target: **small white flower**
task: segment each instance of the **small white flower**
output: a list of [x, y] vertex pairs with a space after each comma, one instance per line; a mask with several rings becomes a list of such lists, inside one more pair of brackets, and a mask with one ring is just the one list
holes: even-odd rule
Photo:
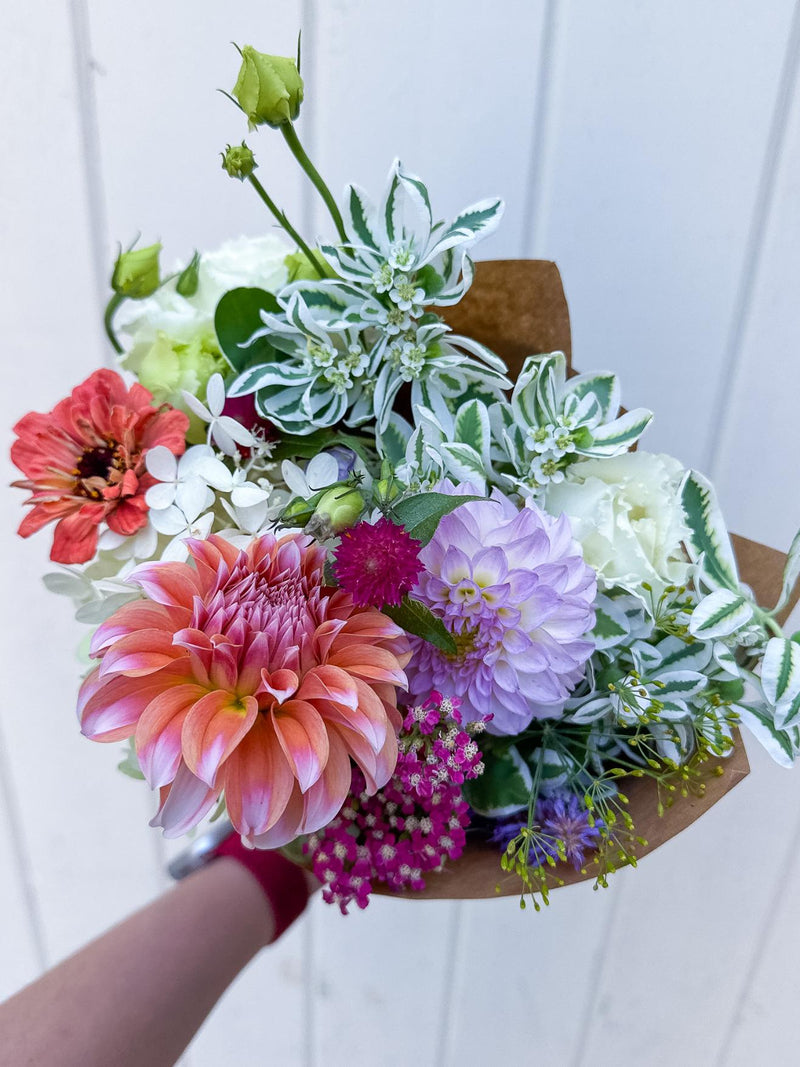
[[339, 465], [337, 459], [329, 453], [323, 452], [309, 460], [304, 472], [297, 464], [285, 459], [281, 466], [283, 480], [293, 495], [302, 499], [308, 499], [320, 490], [336, 483], [339, 479]]
[[214, 521], [214, 513], [208, 513], [190, 521], [185, 521], [180, 529], [176, 531], [174, 535], [161, 554], [161, 559], [165, 561], [175, 561], [184, 562], [188, 557], [188, 547], [186, 543], [186, 538], [193, 538], [199, 540], [206, 540], [211, 532]]
[[215, 462], [212, 449], [207, 444], [190, 447], [179, 459], [165, 446], [157, 446], [148, 452], [145, 459], [148, 472], [159, 481], [148, 490], [144, 499], [153, 512], [166, 510], [174, 505], [191, 520], [213, 504], [214, 496], [202, 472], [203, 460], [210, 459]]
[[254, 435], [235, 419], [222, 414], [225, 403], [225, 391], [223, 379], [220, 374], [214, 374], [208, 381], [205, 406], [198, 398], [183, 390], [183, 397], [186, 404], [201, 420], [209, 424], [208, 437], [209, 442], [213, 439], [218, 448], [227, 455], [234, 456], [239, 452], [237, 446], [251, 448], [258, 444]]
[[401, 274], [396, 276], [393, 288], [389, 292], [390, 299], [395, 303], [400, 310], [406, 312], [415, 317], [419, 316], [422, 312], [425, 295], [424, 289], [415, 285], [407, 275]]

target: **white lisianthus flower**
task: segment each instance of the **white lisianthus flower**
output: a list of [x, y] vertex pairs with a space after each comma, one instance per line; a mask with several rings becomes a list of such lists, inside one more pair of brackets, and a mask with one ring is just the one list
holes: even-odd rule
[[688, 535], [679, 494], [680, 483], [685, 472], [677, 460], [669, 456], [637, 451], [615, 457], [580, 461], [568, 467], [563, 482], [548, 485], [542, 498], [546, 510], [555, 515], [566, 514], [570, 520], [574, 536], [581, 544], [586, 562], [595, 569], [602, 588], [621, 587], [643, 597], [642, 582], [649, 582], [657, 598], [667, 585], [683, 585], [690, 579], [692, 567], [682, 546]]
[[272, 234], [255, 238], [241, 237], [224, 243], [218, 250], [200, 255], [197, 290], [190, 296], [182, 296], [176, 290], [177, 278], [170, 280], [147, 299], [125, 302], [116, 319], [120, 340], [126, 351], [122, 364], [133, 372], [159, 403], [167, 402], [184, 409], [183, 390], [203, 400], [207, 382], [215, 372], [227, 373], [228, 368], [221, 354], [214, 329], [214, 314], [219, 299], [226, 291], [243, 286], [274, 290], [287, 282], [288, 272], [284, 260], [291, 247], [279, 237]]

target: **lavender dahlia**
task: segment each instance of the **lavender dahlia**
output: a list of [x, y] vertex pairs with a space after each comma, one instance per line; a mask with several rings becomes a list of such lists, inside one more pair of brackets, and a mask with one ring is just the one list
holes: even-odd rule
[[[447, 654], [418, 638], [412, 638], [413, 657], [407, 671], [411, 698], [418, 699], [439, 688], [459, 696], [465, 721], [477, 720], [492, 712], [490, 732], [502, 735], [518, 734], [535, 718], [559, 715], [566, 697], [581, 678], [594, 646], [588, 635], [594, 625], [595, 573], [585, 562], [566, 517], [552, 518], [530, 502], [520, 510], [496, 488], [489, 499], [464, 504], [442, 519], [432, 540], [419, 555], [425, 568], [412, 594], [441, 618], [456, 640], [457, 654]], [[470, 486], [460, 486], [459, 492], [473, 492]]]

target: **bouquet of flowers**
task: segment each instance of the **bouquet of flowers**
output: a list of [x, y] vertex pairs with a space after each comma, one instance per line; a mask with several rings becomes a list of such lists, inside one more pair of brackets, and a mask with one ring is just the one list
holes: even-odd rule
[[158, 244], [119, 253], [105, 323], [120, 366], [96, 371], [48, 414], [32, 412], [18, 421], [12, 455], [29, 495], [22, 537], [54, 523], [49, 587], [74, 599], [78, 619], [92, 627], [89, 670], [77, 699], [81, 731], [95, 741], [128, 743], [122, 769], [160, 792], [153, 824], [174, 838], [223, 813], [251, 847], [291, 849], [320, 875], [327, 901], [364, 907], [371, 891], [491, 896], [495, 888], [544, 897], [563, 881], [606, 874], [646, 852], [653, 814], [714, 800], [747, 770], [736, 729], [745, 725], [783, 766], [800, 752], [800, 645], [780, 629], [800, 567], [800, 539], [790, 549], [774, 606], [764, 608], [741, 578], [712, 484], [673, 458], [636, 449], [653, 415], [647, 410], [624, 411], [614, 373], [572, 374], [565, 302], [554, 266], [534, 263], [489, 264], [474, 287], [473, 249], [502, 219], [501, 200], [481, 200], [449, 221], [436, 221], [426, 185], [396, 161], [377, 205], [355, 184], [337, 202], [309, 159], [294, 127], [304, 94], [298, 61], [247, 48], [231, 96], [250, 125], [278, 128], [330, 212], [332, 239], [307, 243], [258, 180], [255, 155], [244, 141], [221, 155], [225, 172], [251, 186], [288, 236], [234, 240], [162, 276]]

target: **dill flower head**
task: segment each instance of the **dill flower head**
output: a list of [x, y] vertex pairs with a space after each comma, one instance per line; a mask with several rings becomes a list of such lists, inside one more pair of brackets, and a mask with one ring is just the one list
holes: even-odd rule
[[[433, 538], [419, 555], [425, 568], [412, 594], [439, 616], [456, 641], [457, 652], [449, 655], [419, 638], [412, 638], [413, 656], [408, 671], [411, 699], [423, 698], [438, 688], [459, 697], [465, 721], [479, 720], [490, 713], [494, 716], [488, 730], [498, 735], [514, 735], [525, 729], [534, 717], [558, 716], [568, 695], [581, 678], [595, 646], [588, 636], [594, 625], [595, 573], [585, 562], [566, 517], [552, 518], [530, 502], [520, 510], [497, 489], [490, 498], [463, 504], [442, 519]], [[474, 492], [471, 486], [460, 486], [458, 492]]]
[[420, 542], [411, 537], [404, 528], [383, 517], [374, 524], [362, 522], [342, 533], [341, 542], [335, 553], [334, 573], [342, 589], [349, 593], [357, 606], [399, 605], [404, 595], [411, 590], [422, 569], [419, 557]]

